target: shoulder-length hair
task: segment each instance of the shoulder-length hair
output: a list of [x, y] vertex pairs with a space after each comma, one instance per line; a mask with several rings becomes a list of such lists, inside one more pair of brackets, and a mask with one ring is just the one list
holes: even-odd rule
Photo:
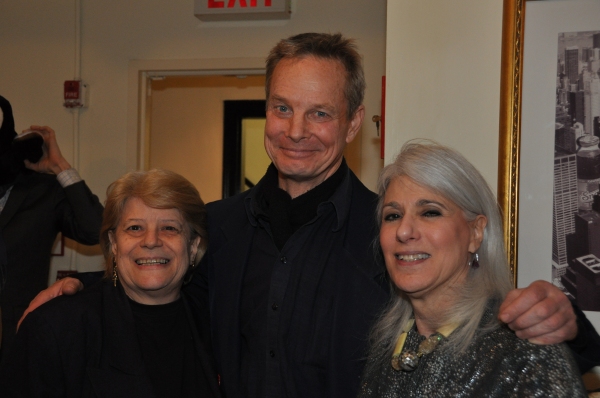
[[[511, 288], [511, 278], [505, 255], [500, 210], [494, 195], [483, 177], [465, 157], [451, 148], [426, 140], [411, 140], [402, 147], [394, 162], [383, 169], [378, 182], [379, 198], [377, 213], [378, 225], [381, 226], [382, 210], [385, 193], [391, 181], [400, 176], [408, 177], [417, 184], [436, 193], [453, 202], [462, 210], [467, 221], [472, 221], [479, 215], [484, 215], [487, 219], [483, 240], [477, 252], [480, 266], [469, 270], [466, 282], [455, 294], [457, 299], [445, 318], [439, 320], [440, 324], [456, 323], [460, 326], [450, 336], [445, 348], [458, 352], [463, 351], [472, 340], [488, 304], [493, 303], [495, 313], [502, 299]], [[377, 358], [391, 357], [396, 342], [405, 324], [412, 316], [412, 308], [410, 302], [392, 285], [393, 292], [391, 301], [372, 331], [371, 337], [372, 349], [371, 355]], [[498, 327], [499, 323], [493, 316], [483, 327], [487, 330], [492, 330]]]
[[105, 276], [110, 277], [113, 271], [113, 264], [114, 256], [112, 252], [109, 237], [109, 231], [114, 231], [120, 222], [126, 202], [132, 198], [139, 198], [149, 207], [160, 209], [175, 209], [179, 210], [187, 225], [187, 234], [190, 242], [198, 235], [201, 239], [193, 264], [194, 268], [200, 261], [207, 249], [208, 241], [206, 208], [196, 188], [184, 177], [172, 171], [161, 169], [154, 169], [147, 171], [129, 172], [108, 186], [107, 196], [100, 233], [100, 245], [106, 261]]

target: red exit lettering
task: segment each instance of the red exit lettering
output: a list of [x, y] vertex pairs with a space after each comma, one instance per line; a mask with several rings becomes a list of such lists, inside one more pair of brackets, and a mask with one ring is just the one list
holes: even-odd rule
[[[220, 1], [216, 0], [208, 0], [208, 8], [225, 8], [224, 0]], [[234, 8], [237, 0], [228, 0], [227, 8]], [[248, 7], [247, 0], [239, 0], [239, 7]], [[264, 7], [272, 7], [272, 0], [264, 0]], [[250, 7], [257, 7], [257, 0], [250, 0]]]
[[208, 0], [208, 8], [224, 8], [224, 1]]

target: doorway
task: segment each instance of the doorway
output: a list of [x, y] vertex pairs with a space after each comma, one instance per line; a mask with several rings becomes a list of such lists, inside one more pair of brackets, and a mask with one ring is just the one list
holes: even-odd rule
[[266, 117], [266, 100], [225, 100], [224, 105], [224, 117], [223, 121], [224, 133], [223, 168], [223, 198], [229, 197], [254, 186], [265, 173], [267, 168], [271, 162], [264, 148], [264, 129]]
[[[224, 171], [231, 172], [224, 165], [224, 148], [229, 148], [224, 137], [224, 104], [230, 100], [260, 100], [264, 102], [264, 75], [201, 75], [199, 76], [154, 76], [149, 79], [151, 86], [147, 89], [146, 104], [147, 137], [144, 160], [142, 168], [147, 169], [158, 167], [172, 170], [182, 175], [196, 186], [205, 202], [221, 199], [225, 193], [229, 194], [239, 192], [240, 189], [228, 190], [224, 188]], [[262, 110], [264, 116], [264, 104]]]

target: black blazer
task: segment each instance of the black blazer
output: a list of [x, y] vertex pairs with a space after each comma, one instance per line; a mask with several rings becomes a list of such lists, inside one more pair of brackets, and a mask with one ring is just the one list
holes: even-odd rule
[[[343, 187], [348, 212], [345, 225], [341, 226], [345, 235], [343, 247], [334, 249], [336, 254], [331, 256], [327, 267], [334, 267], [337, 276], [334, 303], [335, 319], [325, 319], [326, 325], [319, 325], [317, 319], [300, 320], [294, 318], [293, 322], [305, 321], [313, 324], [319, 339], [329, 348], [326, 379], [321, 386], [308, 386], [301, 383], [301, 363], [285, 364], [281, 371], [282, 377], [291, 381], [287, 385], [300, 384], [307, 391], [326, 390], [329, 397], [349, 397], [356, 393], [362, 368], [367, 354], [367, 337], [373, 321], [389, 298], [389, 285], [385, 276], [385, 268], [374, 261], [371, 244], [376, 234], [375, 215], [376, 195], [369, 191], [349, 169]], [[184, 288], [196, 297], [205, 297], [209, 300], [211, 319], [212, 340], [224, 394], [228, 397], [242, 397], [240, 381], [240, 363], [241, 337], [240, 324], [241, 288], [248, 256], [253, 240], [256, 224], [247, 211], [248, 203], [256, 187], [245, 193], [207, 205], [210, 241], [208, 250], [191, 284]], [[290, 335], [280, 336], [281, 342], [305, 340], [308, 336], [298, 336], [299, 330], [289, 330]], [[284, 305], [279, 310], [285, 311]]]
[[2, 343], [3, 348], [9, 346], [14, 336], [17, 322], [30, 302], [39, 292], [47, 287], [51, 249], [58, 232], [83, 244], [97, 244], [102, 217], [103, 207], [82, 180], [63, 189], [54, 176], [26, 170], [17, 177], [5, 206], [0, 215], [0, 227], [7, 251], [6, 282], [0, 303], [2, 310], [3, 336]]
[[[74, 296], [62, 296], [45, 304], [27, 316], [22, 324], [14, 344], [7, 356], [0, 377], [0, 389], [3, 397], [19, 397], [23, 396], [44, 397], [153, 397], [150, 381], [147, 375], [137, 340], [132, 312], [127, 297], [119, 283], [116, 289], [109, 280], [85, 289]], [[210, 388], [213, 397], [219, 397], [217, 376], [207, 336], [201, 329], [207, 329], [206, 318], [193, 317], [184, 295], [186, 312], [193, 327], [196, 356], [207, 379], [212, 381]]]

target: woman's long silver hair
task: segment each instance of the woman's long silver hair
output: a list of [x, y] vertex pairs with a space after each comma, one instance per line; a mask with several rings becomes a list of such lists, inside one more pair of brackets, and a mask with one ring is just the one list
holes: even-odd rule
[[[377, 213], [378, 223], [381, 227], [382, 207], [386, 191], [390, 183], [397, 177], [406, 176], [417, 184], [438, 194], [453, 202], [462, 209], [467, 220], [472, 221], [478, 215], [484, 215], [487, 219], [483, 240], [477, 252], [480, 266], [476, 268], [470, 268], [465, 285], [455, 291], [456, 301], [444, 319], [439, 320], [440, 325], [456, 323], [460, 326], [450, 336], [445, 348], [458, 352], [463, 351], [473, 339], [482, 317], [489, 302], [493, 305], [494, 316], [483, 326], [486, 331], [493, 330], [499, 326], [496, 316], [499, 304], [506, 294], [512, 287], [510, 272], [508, 268], [504, 249], [501, 214], [494, 195], [483, 177], [464, 156], [452, 149], [427, 140], [411, 140], [404, 145], [393, 163], [385, 167], [381, 172], [378, 185], [379, 199]], [[412, 316], [413, 311], [410, 302], [392, 283], [392, 299], [371, 332], [371, 358], [390, 359], [396, 342], [405, 324]], [[370, 361], [373, 367], [377, 364]]]

